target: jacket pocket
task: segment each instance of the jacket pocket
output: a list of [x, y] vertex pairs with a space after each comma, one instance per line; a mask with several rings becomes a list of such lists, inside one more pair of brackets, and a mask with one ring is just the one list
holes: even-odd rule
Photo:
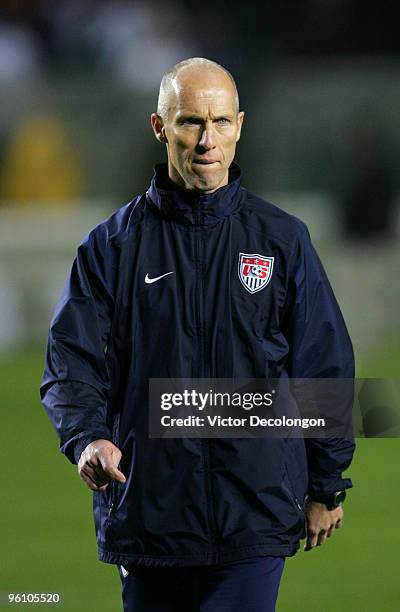
[[295, 492], [295, 490], [291, 481], [288, 470], [287, 466], [285, 463], [283, 479], [282, 482], [282, 487], [291, 501], [301, 513], [304, 513], [304, 507], [302, 503], [298, 498]]
[[302, 525], [302, 529], [300, 539], [304, 539], [306, 536], [306, 517], [304, 505], [299, 499], [292, 484], [286, 464], [285, 465], [284, 474], [282, 482], [282, 487], [286, 494], [289, 498], [293, 506], [295, 507]]

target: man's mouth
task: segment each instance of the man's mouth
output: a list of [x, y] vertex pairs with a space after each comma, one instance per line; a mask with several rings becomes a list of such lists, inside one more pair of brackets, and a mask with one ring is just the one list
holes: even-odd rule
[[194, 165], [195, 164], [202, 165], [211, 165], [219, 162], [216, 160], [193, 160]]

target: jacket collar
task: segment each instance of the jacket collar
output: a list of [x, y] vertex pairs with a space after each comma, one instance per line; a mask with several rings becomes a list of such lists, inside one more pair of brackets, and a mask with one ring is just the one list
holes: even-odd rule
[[212, 226], [232, 214], [239, 204], [239, 191], [241, 180], [241, 173], [238, 164], [232, 163], [229, 169], [229, 181], [227, 185], [218, 189], [214, 193], [204, 194], [200, 192], [181, 188], [171, 181], [168, 175], [168, 165], [164, 163], [156, 165], [150, 187], [146, 193], [147, 198], [158, 208], [164, 218], [170, 219], [188, 225], [195, 225]]

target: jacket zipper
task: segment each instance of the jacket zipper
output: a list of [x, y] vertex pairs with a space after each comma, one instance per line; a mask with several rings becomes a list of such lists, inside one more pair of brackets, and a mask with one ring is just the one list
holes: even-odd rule
[[110, 500], [110, 504], [108, 514], [109, 518], [111, 516], [115, 509], [116, 503], [116, 487], [115, 485], [117, 484], [115, 480], [112, 480], [110, 484], [111, 491]]
[[[197, 322], [199, 355], [198, 378], [203, 378], [206, 374], [205, 370], [206, 352], [206, 335], [204, 315], [204, 248], [202, 254], [202, 217], [199, 203], [195, 213], [196, 229], [195, 234], [196, 238], [195, 243], [196, 271], [197, 293], [198, 299], [197, 304]], [[211, 540], [215, 548], [213, 562], [218, 563], [219, 559], [218, 538], [218, 534], [216, 524], [214, 499], [214, 495], [210, 471], [211, 457], [211, 440], [207, 438], [200, 440], [202, 446], [203, 462], [204, 464], [208, 514]]]
[[[112, 480], [110, 484], [110, 503], [108, 513], [108, 515], [110, 518], [116, 507], [117, 503], [118, 481]], [[119, 422], [120, 416], [118, 412], [114, 418], [112, 439], [113, 443], [117, 446], [119, 446], [119, 439], [118, 441], [119, 433]]]
[[204, 327], [204, 309], [203, 305], [204, 299], [203, 281], [204, 283], [203, 260], [201, 253], [201, 245], [202, 237], [201, 233], [202, 223], [200, 204], [196, 211], [196, 229], [195, 234], [196, 238], [195, 243], [196, 273], [197, 294], [198, 298], [197, 303], [197, 325], [198, 347], [199, 358], [198, 371], [198, 377], [201, 378], [204, 376], [205, 364], [205, 353], [204, 344], [205, 340]]

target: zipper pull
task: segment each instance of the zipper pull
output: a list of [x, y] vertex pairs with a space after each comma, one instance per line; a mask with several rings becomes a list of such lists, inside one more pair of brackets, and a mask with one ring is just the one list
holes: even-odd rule
[[111, 502], [111, 506], [110, 504], [108, 515], [111, 516], [111, 515], [114, 510], [114, 502]]
[[303, 508], [298, 499], [297, 498], [296, 496], [295, 501], [295, 502], [299, 510], [303, 512]]

